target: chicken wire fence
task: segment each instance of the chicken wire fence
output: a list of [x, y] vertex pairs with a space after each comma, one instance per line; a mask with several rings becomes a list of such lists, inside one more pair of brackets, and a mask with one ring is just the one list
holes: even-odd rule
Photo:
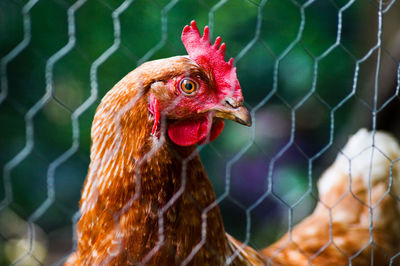
[[[145, 61], [185, 54], [179, 37], [183, 26], [195, 18], [200, 28], [209, 24], [212, 39], [220, 35], [227, 44], [227, 57], [234, 56], [246, 104], [251, 111], [254, 124], [250, 129], [227, 122], [224, 132], [215, 142], [199, 147], [201, 157], [216, 192], [226, 231], [257, 250], [268, 246], [312, 212], [318, 200], [316, 181], [341, 150], [348, 136], [362, 126], [374, 131], [382, 129], [400, 137], [400, 129], [397, 116], [399, 112], [400, 48], [400, 1], [290, 0], [153, 1], [57, 0], [5, 0], [0, 3], [1, 111], [0, 163], [2, 168], [0, 216], [0, 264], [30, 265], [45, 264], [62, 264], [75, 247], [74, 226], [79, 218], [78, 201], [89, 163], [90, 127], [95, 109], [106, 92], [127, 73]], [[400, 255], [400, 250], [391, 258], [394, 263]], [[375, 242], [371, 240], [360, 251]]]

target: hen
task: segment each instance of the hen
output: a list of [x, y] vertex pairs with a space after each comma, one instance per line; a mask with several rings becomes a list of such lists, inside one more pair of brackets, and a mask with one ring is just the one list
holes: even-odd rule
[[221, 44], [220, 37], [211, 45], [207, 26], [202, 37], [193, 20], [190, 25], [183, 28], [182, 39], [189, 56], [178, 56], [145, 63], [127, 75], [108, 92], [97, 109], [92, 126], [91, 160], [80, 203], [81, 217], [77, 226], [78, 249], [68, 259], [65, 265], [135, 265], [139, 264], [156, 265], [220, 265], [231, 261], [236, 265], [264, 264], [263, 258], [249, 246], [236, 253], [239, 243], [225, 233], [215, 194], [198, 155], [196, 145], [214, 140], [223, 130], [225, 118], [250, 126], [251, 122], [250, 114], [243, 105], [243, 97], [232, 60], [224, 61], [225, 44]]
[[277, 242], [260, 252], [268, 258], [267, 262], [271, 265], [387, 265], [399, 265], [400, 239], [400, 147], [394, 138], [383, 132], [378, 132], [374, 134], [362, 129], [352, 137], [337, 157], [336, 161], [323, 175], [318, 183], [319, 193], [319, 202], [313, 213]]

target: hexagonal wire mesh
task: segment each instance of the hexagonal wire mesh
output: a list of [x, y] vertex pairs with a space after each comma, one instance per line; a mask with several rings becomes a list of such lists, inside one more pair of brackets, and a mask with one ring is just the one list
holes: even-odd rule
[[[324, 204], [316, 188], [316, 182], [338, 153], [347, 156], [341, 151], [348, 137], [362, 127], [372, 129], [372, 139], [365, 141], [377, 153], [386, 152], [374, 143], [376, 130], [380, 128], [400, 138], [400, 127], [396, 115], [399, 111], [400, 49], [400, 1], [310, 0], [230, 0], [167, 1], [103, 0], [5, 0], [0, 3], [1, 106], [0, 161], [2, 169], [0, 216], [0, 263], [20, 265], [61, 264], [75, 247], [75, 224], [79, 218], [78, 201], [89, 163], [90, 128], [95, 110], [104, 94], [127, 73], [145, 61], [186, 53], [179, 37], [183, 26], [195, 18], [199, 26], [209, 25], [211, 36], [221, 35], [227, 44], [227, 55], [234, 57], [246, 104], [253, 117], [253, 127], [247, 128], [227, 121], [224, 132], [215, 142], [199, 147], [199, 152], [216, 193], [226, 231], [245, 244], [259, 250], [271, 244], [310, 214], [317, 204]], [[369, 193], [365, 201], [357, 198], [350, 182], [345, 182], [346, 193], [335, 198], [338, 202], [349, 194], [367, 209], [368, 239], [354, 254], [343, 254], [345, 261], [352, 263], [363, 251], [375, 245], [373, 230], [381, 199], [372, 199], [373, 169], [368, 174]], [[307, 261], [311, 263], [331, 245], [341, 246], [332, 238], [332, 220], [336, 219], [333, 205], [325, 208], [330, 211], [328, 239]], [[400, 200], [392, 187], [392, 169], [387, 177], [387, 192], [394, 199]], [[390, 255], [391, 263], [398, 261], [400, 249]], [[389, 160], [391, 168], [400, 160], [384, 154]], [[189, 262], [196, 253], [195, 249], [183, 263]], [[227, 264], [239, 254], [235, 253], [227, 259]], [[182, 195], [176, 194], [167, 207]], [[283, 251], [282, 246], [273, 255]]]

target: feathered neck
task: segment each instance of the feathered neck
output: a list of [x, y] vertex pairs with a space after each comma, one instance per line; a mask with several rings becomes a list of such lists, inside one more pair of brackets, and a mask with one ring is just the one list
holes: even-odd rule
[[[238, 249], [242, 249], [239, 243], [226, 235], [214, 191], [201, 162], [195, 146], [179, 147], [162, 134], [160, 139], [151, 135], [153, 118], [148, 110], [148, 92], [150, 84], [161, 77], [153, 70], [160, 62], [148, 63], [132, 72], [119, 82], [103, 99], [96, 113], [92, 127], [91, 162], [80, 202], [82, 215], [78, 223], [78, 249], [67, 261], [66, 265], [120, 265], [145, 263], [149, 265], [178, 265], [186, 262], [196, 265], [222, 265]], [[237, 259], [233, 261], [235, 265], [249, 265], [248, 259], [255, 259], [256, 263], [261, 261], [256, 252], [247, 246], [236, 255]], [[172, 67], [165, 72], [173, 71]]]
[[197, 153], [196, 147], [180, 147], [163, 137], [159, 140], [151, 136], [152, 118], [147, 109], [147, 95], [145, 91], [127, 95], [131, 85], [124, 79], [104, 98], [96, 114], [92, 129], [92, 137], [91, 162], [81, 201], [82, 216], [78, 224], [78, 249], [76, 254], [77, 264], [98, 264], [107, 263], [118, 264], [146, 262], [152, 265], [171, 265], [180, 264], [186, 259], [192, 263], [218, 265], [222, 264], [230, 251], [214, 192]]

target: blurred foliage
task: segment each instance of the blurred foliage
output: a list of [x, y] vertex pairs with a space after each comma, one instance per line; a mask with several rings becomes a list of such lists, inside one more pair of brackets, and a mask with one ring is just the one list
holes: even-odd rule
[[[47, 87], [53, 85], [51, 96], [33, 118], [33, 149], [11, 172], [13, 199], [6, 209], [0, 210], [0, 219], [11, 215], [27, 220], [48, 197], [48, 165], [71, 147], [73, 141], [71, 115], [91, 94], [91, 89], [98, 89], [97, 99], [79, 118], [79, 149], [55, 171], [55, 201], [35, 222], [45, 236], [38, 249], [45, 249], [37, 259], [49, 263], [59, 261], [72, 250], [72, 219], [78, 208], [80, 192], [89, 165], [90, 128], [94, 112], [102, 97], [117, 81], [143, 61], [177, 55], [186, 54], [180, 39], [181, 29], [194, 18], [200, 27], [209, 24], [213, 38], [220, 35], [227, 44], [227, 57], [235, 57], [238, 75], [248, 107], [253, 110], [254, 126], [250, 129], [227, 121], [225, 131], [215, 142], [200, 148], [200, 153], [218, 196], [222, 196], [220, 204], [227, 231], [242, 241], [247, 240], [256, 248], [264, 247], [285, 232], [293, 225], [287, 220], [291, 211], [294, 224], [310, 213], [317, 201], [315, 182], [321, 173], [331, 162], [343, 143], [336, 135], [353, 133], [352, 129], [362, 126], [371, 126], [371, 97], [360, 102], [362, 86], [354, 81], [357, 60], [365, 56], [376, 43], [377, 17], [377, 3], [373, 1], [356, 1], [343, 11], [340, 40], [337, 35], [339, 12], [349, 2], [343, 0], [315, 1], [303, 9], [301, 0], [237, 0], [225, 1], [207, 0], [189, 1], [135, 0], [120, 14], [121, 42], [116, 43], [112, 13], [124, 2], [120, 0], [87, 0], [75, 14], [76, 42], [72, 49], [54, 64], [52, 84], [46, 83], [47, 68], [51, 57], [68, 43], [67, 10], [74, 4], [75, 0], [40, 0], [33, 7], [30, 13], [32, 36], [28, 45], [7, 66], [8, 95], [0, 105], [0, 167], [2, 168], [27, 145], [26, 115], [37, 102], [44, 97]], [[0, 59], [20, 43], [24, 35], [22, 9], [28, 0], [1, 0], [0, 5]], [[23, 249], [25, 233], [8, 236], [4, 228], [0, 233], [0, 264], [8, 263], [16, 258], [15, 252]], [[353, 123], [351, 113], [361, 105], [366, 106], [361, 113], [368, 118], [368, 124]], [[114, 44], [118, 44], [117, 49], [96, 69], [92, 64]], [[361, 73], [372, 74], [369, 63], [361, 63]], [[250, 238], [246, 240], [246, 215], [250, 217]], [[0, 182], [0, 200], [5, 197], [5, 184], [3, 178]], [[340, 41], [333, 49], [326, 53], [336, 41]], [[95, 69], [97, 81], [90, 74]], [[331, 142], [331, 127], [335, 137]], [[11, 241], [16, 245], [13, 251], [10, 245]], [[355, 97], [350, 95], [356, 89]]]

